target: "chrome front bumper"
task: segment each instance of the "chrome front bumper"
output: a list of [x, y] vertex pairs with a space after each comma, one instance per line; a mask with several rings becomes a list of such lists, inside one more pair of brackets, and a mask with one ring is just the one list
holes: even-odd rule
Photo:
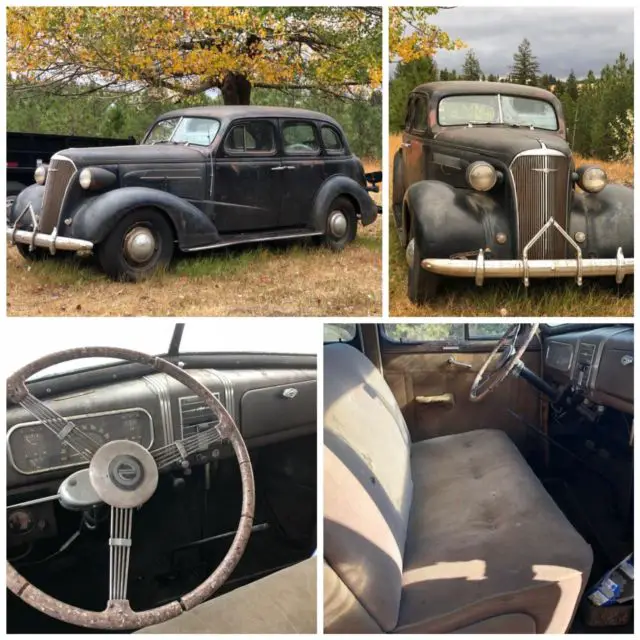
[[[81, 239], [59, 236], [55, 228], [51, 234], [46, 234], [38, 231], [38, 219], [31, 204], [29, 204], [16, 219], [13, 226], [7, 226], [6, 233], [7, 239], [13, 244], [19, 243], [29, 245], [31, 251], [36, 247], [48, 248], [52, 256], [57, 250], [72, 251], [91, 252], [93, 248], [93, 242]], [[16, 228], [21, 219], [28, 214], [34, 231], [21, 230]], [[10, 206], [7, 202], [7, 212], [9, 215], [10, 210]]]
[[[604, 276], [615, 276], [616, 283], [621, 284], [626, 275], [632, 275], [634, 271], [634, 258], [625, 258], [620, 246], [615, 258], [595, 259], [583, 259], [581, 249], [571, 236], [551, 217], [525, 247], [521, 259], [509, 260], [486, 260], [484, 252], [481, 248], [474, 259], [432, 259], [428, 258], [421, 260], [421, 267], [432, 273], [448, 276], [475, 278], [476, 285], [481, 286], [486, 278], [522, 278], [525, 286], [529, 286], [531, 278], [549, 278], [574, 277], [579, 287], [583, 282], [583, 277]], [[532, 260], [528, 259], [528, 253], [532, 246], [551, 228], [555, 228], [575, 251], [575, 259], [552, 259]]]

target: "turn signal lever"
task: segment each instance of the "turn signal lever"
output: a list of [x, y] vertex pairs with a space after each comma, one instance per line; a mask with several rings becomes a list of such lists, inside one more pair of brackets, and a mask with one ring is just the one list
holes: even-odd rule
[[520, 377], [536, 388], [539, 391], [549, 397], [552, 402], [557, 402], [560, 398], [562, 392], [549, 384], [536, 374], [525, 366], [525, 365], [520, 359], [516, 364], [511, 373], [516, 377]]

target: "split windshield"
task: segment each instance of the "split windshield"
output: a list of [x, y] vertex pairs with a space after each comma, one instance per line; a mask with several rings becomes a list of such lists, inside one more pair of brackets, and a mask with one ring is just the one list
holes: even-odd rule
[[211, 118], [197, 117], [176, 117], [159, 121], [151, 129], [142, 144], [160, 144], [164, 143], [183, 144], [202, 146], [209, 146], [215, 137], [220, 127], [219, 121]]
[[557, 116], [552, 105], [544, 100], [497, 94], [480, 94], [476, 95], [457, 95], [445, 97], [440, 100], [438, 107], [438, 121], [441, 126], [504, 124], [514, 126], [531, 127], [548, 130], [558, 130]]

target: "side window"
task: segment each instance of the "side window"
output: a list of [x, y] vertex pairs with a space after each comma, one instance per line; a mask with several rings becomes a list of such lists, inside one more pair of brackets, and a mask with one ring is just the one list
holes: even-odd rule
[[415, 101], [414, 112], [412, 122], [412, 128], [416, 131], [424, 131], [427, 129], [428, 105], [426, 98], [418, 96]]
[[328, 125], [323, 125], [321, 128], [321, 135], [323, 146], [328, 154], [340, 154], [345, 150], [339, 133], [332, 127]]
[[383, 324], [383, 335], [388, 341], [398, 343], [444, 342], [451, 343], [478, 340], [497, 340], [502, 336], [510, 325], [506, 323], [458, 323], [436, 324], [419, 324], [408, 323], [404, 324]]
[[405, 124], [405, 131], [409, 131], [411, 128], [413, 117], [413, 112], [415, 101], [414, 96], [410, 96], [407, 105], [406, 109]]
[[289, 155], [315, 155], [319, 154], [320, 150], [314, 125], [308, 122], [286, 122], [283, 127], [283, 142], [284, 152]]
[[270, 154], [275, 152], [275, 140], [274, 127], [272, 123], [267, 121], [254, 121], [238, 124], [233, 126], [227, 135], [224, 145], [225, 151], [231, 154]]
[[344, 323], [338, 324], [326, 323], [324, 326], [324, 334], [323, 339], [324, 343], [341, 342], [350, 342], [354, 340], [356, 336], [356, 323]]

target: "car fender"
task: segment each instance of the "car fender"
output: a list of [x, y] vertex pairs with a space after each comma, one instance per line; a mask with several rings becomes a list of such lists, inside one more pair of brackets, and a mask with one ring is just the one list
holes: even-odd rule
[[186, 249], [198, 246], [214, 244], [221, 239], [213, 222], [202, 211], [186, 200], [164, 191], [143, 187], [125, 187], [107, 192], [85, 201], [73, 214], [70, 233], [74, 237], [91, 241], [95, 244], [101, 242], [127, 213], [135, 209], [146, 208], [155, 208], [164, 213], [171, 221], [180, 248]]
[[326, 180], [319, 189], [315, 197], [309, 224], [315, 230], [324, 232], [326, 228], [326, 221], [331, 203], [340, 196], [348, 196], [356, 202], [356, 211], [360, 218], [363, 225], [371, 224], [377, 218], [377, 207], [364, 187], [351, 178], [341, 175], [335, 175]]
[[[7, 212], [7, 221], [10, 225], [14, 224], [16, 220], [23, 212], [30, 203], [35, 214], [38, 214], [42, 207], [42, 202], [44, 194], [44, 186], [37, 184], [32, 184], [21, 191], [16, 197], [11, 207]], [[31, 215], [25, 214], [20, 221], [19, 228], [24, 229], [31, 227]]]
[[574, 239], [577, 232], [585, 233], [586, 238], [584, 243], [579, 243], [584, 257], [609, 258], [616, 256], [618, 247], [621, 247], [625, 257], [634, 257], [633, 189], [619, 184], [609, 184], [599, 193], [575, 192], [569, 223], [570, 235]]
[[[507, 213], [496, 199], [489, 194], [467, 189], [458, 189], [440, 181], [424, 180], [412, 184], [406, 191], [403, 203], [403, 214], [414, 234], [416, 245], [422, 258], [447, 258], [461, 254], [476, 253], [479, 249], [490, 250], [489, 256], [494, 259], [509, 259], [515, 254], [516, 238], [510, 227]], [[505, 233], [507, 241], [501, 245], [495, 240], [498, 233]]]

